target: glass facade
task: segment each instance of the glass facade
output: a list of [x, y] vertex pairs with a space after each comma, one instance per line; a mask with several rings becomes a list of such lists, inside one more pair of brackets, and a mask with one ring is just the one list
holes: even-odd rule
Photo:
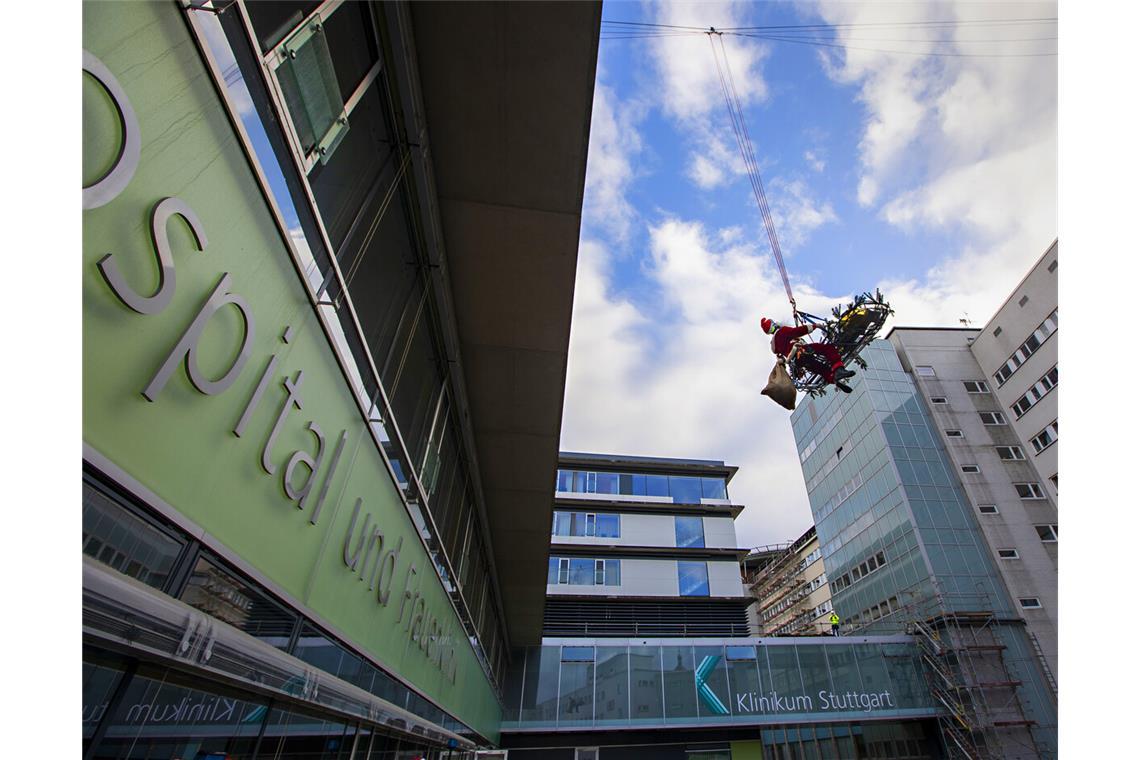
[[616, 514], [554, 511], [551, 536], [604, 537], [621, 537], [621, 516]]
[[[918, 392], [915, 381], [903, 368], [891, 344], [878, 339], [861, 354], [868, 368], [851, 381], [853, 394], [829, 394], [804, 402], [791, 417], [827, 575], [832, 581], [832, 602], [846, 633], [894, 633], [904, 631], [908, 623], [950, 613], [970, 614], [985, 610], [999, 620], [1018, 617], [985, 542], [978, 521]], [[994, 625], [1011, 678], [1021, 681], [1016, 697], [1026, 717], [1042, 726], [1056, 726], [1056, 711], [1034, 658], [1027, 653], [1030, 643], [1022, 626]], [[1044, 748], [1056, 743], [1046, 730], [1039, 739]]]
[[681, 596], [710, 596], [707, 562], [678, 561], [677, 565], [679, 592]]
[[727, 500], [726, 478], [720, 477], [709, 477], [666, 475], [657, 474], [560, 469], [557, 474], [556, 491], [562, 494], [584, 493], [667, 498], [675, 503], [698, 504], [704, 499]]
[[82, 688], [84, 756], [97, 760], [125, 760], [137, 758], [194, 758], [198, 760], [248, 759], [303, 760], [396, 760], [400, 758], [474, 758], [474, 753], [452, 752], [431, 746], [410, 736], [402, 738], [378, 731], [360, 722], [299, 708], [271, 706], [265, 698], [228, 689], [216, 684], [206, 684], [172, 669], [84, 655]]
[[675, 516], [676, 547], [692, 547], [701, 548], [705, 546], [703, 518], [696, 516]]
[[549, 557], [547, 585], [568, 585], [591, 586], [597, 585], [614, 586], [621, 586], [621, 559], [606, 559]]
[[[92, 536], [107, 535], [103, 544], [118, 547], [114, 554], [89, 550], [88, 555], [118, 571], [146, 581], [164, 578], [159, 589], [204, 613], [421, 718], [453, 732], [474, 735], [472, 731], [436, 705], [314, 625], [310, 621], [177, 530], [129, 508], [112, 491], [94, 478], [86, 477], [83, 486], [84, 499], [83, 528], [85, 546], [94, 546]], [[121, 677], [121, 669], [93, 662], [84, 664], [84, 737], [92, 736]], [[166, 705], [165, 692], [138, 685], [153, 703]], [[234, 747], [244, 747], [243, 732], [230, 737]], [[144, 755], [120, 755], [109, 749], [97, 757], [135, 757]], [[108, 736], [129, 735], [124, 724]], [[245, 750], [230, 749], [230, 755], [250, 757]], [[175, 702], [185, 697], [192, 703], [197, 697], [179, 692]], [[162, 568], [162, 573], [138, 571], [137, 568]], [[107, 525], [122, 526], [115, 532], [107, 533]], [[85, 656], [100, 657], [96, 649], [85, 652]], [[304, 757], [325, 757], [318, 753]], [[187, 737], [195, 734], [187, 727]], [[162, 747], [176, 746], [167, 742]]]
[[[442, 583], [455, 591], [456, 607], [492, 680], [500, 681], [505, 663], [505, 635], [478, 504], [459, 420], [452, 402], [455, 378], [448, 372], [436, 289], [432, 287], [414, 173], [408, 170], [410, 148], [391, 116], [399, 110], [391, 95], [402, 89], [380, 65], [384, 24], [377, 6], [349, 2], [314, 16], [320, 3], [293, 3], [286, 12], [272, 3], [244, 3], [229, 13], [196, 20], [212, 29], [202, 35], [205, 43], [227, 73], [224, 85], [234, 101], [253, 105], [238, 115], [271, 188], [273, 200], [306, 264], [308, 287], [337, 334], [332, 339], [353, 366], [351, 384], [396, 483], [423, 536]], [[279, 102], [262, 81], [262, 60], [285, 97]], [[263, 49], [250, 49], [243, 14]], [[283, 42], [290, 55], [278, 56], [273, 47]]]
[[798, 644], [789, 639], [715, 640], [675, 640], [669, 643], [598, 639], [595, 646], [585, 646], [586, 640], [526, 648], [515, 657], [513, 686], [505, 695], [504, 730], [548, 728], [663, 727], [671, 725], [809, 723], [854, 720], [928, 717], [936, 713], [919, 667], [917, 647], [905, 637], [893, 637], [860, 643], [810, 641]]

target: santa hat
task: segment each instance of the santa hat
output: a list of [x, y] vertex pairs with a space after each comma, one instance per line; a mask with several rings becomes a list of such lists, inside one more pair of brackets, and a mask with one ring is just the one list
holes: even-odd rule
[[779, 324], [774, 322], [769, 318], [765, 317], [761, 319], [761, 326], [763, 331], [767, 334], [772, 334], [774, 331], [773, 327], [778, 328]]

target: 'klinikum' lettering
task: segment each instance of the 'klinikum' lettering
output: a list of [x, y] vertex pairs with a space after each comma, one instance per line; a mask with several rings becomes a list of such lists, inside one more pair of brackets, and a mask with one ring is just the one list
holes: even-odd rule
[[[788, 696], [771, 691], [761, 695], [756, 692], [736, 693], [737, 714], [756, 713], [803, 712], [814, 711], [814, 701], [809, 695], [800, 695]], [[838, 693], [822, 690], [817, 693], [821, 711], [859, 711], [868, 712], [878, 709], [898, 707], [893, 700], [889, 691], [875, 693], [855, 692]]]

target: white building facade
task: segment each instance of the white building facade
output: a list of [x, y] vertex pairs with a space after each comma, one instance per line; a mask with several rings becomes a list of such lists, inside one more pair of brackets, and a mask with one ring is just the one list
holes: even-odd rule
[[987, 324], [979, 329], [951, 329], [896, 327], [888, 335], [905, 370], [912, 374], [972, 506], [1003, 580], [1052, 672], [1056, 674], [1058, 609], [1057, 590], [1058, 533], [1057, 482], [1057, 347], [1058, 341], [1057, 246], [1055, 241]]

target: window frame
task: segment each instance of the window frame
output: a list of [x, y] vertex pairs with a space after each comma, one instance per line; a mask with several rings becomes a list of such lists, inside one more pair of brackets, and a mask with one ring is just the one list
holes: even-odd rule
[[930, 397], [930, 403], [937, 405], [947, 405], [948, 401], [946, 397], [938, 396]]
[[[979, 411], [978, 413], [984, 426], [1002, 426], [1008, 424], [1003, 412], [999, 411]], [[991, 422], [986, 421], [985, 415], [991, 415], [995, 421]]]
[[979, 514], [992, 515], [1001, 514], [996, 504], [978, 504], [978, 510]]
[[[927, 365], [914, 365], [914, 375], [921, 377], [936, 377], [937, 375], [933, 366]], [[922, 371], [924, 370], [928, 370], [928, 372]]]
[[[1044, 490], [1040, 483], [1032, 482], [1017, 482], [1012, 484], [1018, 492], [1019, 499], [1024, 500], [1043, 500], [1046, 498]], [[1029, 490], [1030, 496], [1022, 496], [1018, 487], [1024, 486]]]
[[[968, 394], [974, 395], [987, 394], [991, 392], [985, 380], [968, 380], [962, 382]], [[972, 391], [970, 387], [972, 383], [977, 388]]]
[[980, 467], [976, 464], [966, 464], [960, 466], [960, 469], [963, 474], [980, 474]]
[[[1000, 461], [1025, 461], [1026, 459], [1023, 449], [1017, 445], [1000, 445], [994, 447]], [[1003, 456], [1003, 450], [1008, 450], [1009, 456]]]
[[[1035, 524], [1034, 526], [1042, 543], [1057, 543], [1058, 539], [1057, 524]], [[1043, 535], [1042, 528], [1046, 529], [1048, 535]]]
[[963, 439], [964, 435], [961, 430], [953, 429], [948, 429], [944, 431], [947, 438], [952, 438]]
[[1018, 598], [1018, 602], [1021, 609], [1042, 609], [1043, 607], [1040, 601], [1039, 597], [1028, 597], [1024, 598]]
[[1018, 549], [1014, 547], [1002, 547], [995, 550], [999, 560], [1007, 561], [1010, 560], [1018, 560], [1020, 557]]

